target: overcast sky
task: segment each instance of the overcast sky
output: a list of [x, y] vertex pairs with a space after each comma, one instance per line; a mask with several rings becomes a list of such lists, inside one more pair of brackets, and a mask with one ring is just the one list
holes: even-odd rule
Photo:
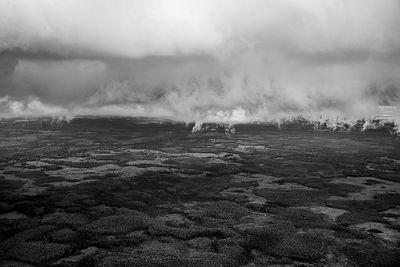
[[373, 115], [379, 105], [396, 105], [400, 99], [400, 1], [392, 0], [189, 0], [0, 0], [0, 117], [28, 115], [34, 116], [67, 114], [88, 115], [159, 116], [189, 121], [206, 119], [236, 121], [258, 119], [269, 119], [292, 114], [328, 114], [352, 117], [367, 117]]

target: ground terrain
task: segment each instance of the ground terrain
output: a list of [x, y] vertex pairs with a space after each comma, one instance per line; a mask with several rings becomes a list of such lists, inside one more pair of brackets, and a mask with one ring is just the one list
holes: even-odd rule
[[210, 130], [199, 133], [191, 133], [191, 125], [133, 119], [98, 119], [80, 118], [67, 123], [52, 123], [46, 120], [26, 121], [3, 121], [0, 126], [0, 266], [264, 266], [268, 265], [317, 266], [400, 266], [400, 138], [381, 131], [351, 132], [320, 132], [294, 127], [280, 129], [258, 125], [238, 125], [234, 135], [226, 135], [223, 129]]

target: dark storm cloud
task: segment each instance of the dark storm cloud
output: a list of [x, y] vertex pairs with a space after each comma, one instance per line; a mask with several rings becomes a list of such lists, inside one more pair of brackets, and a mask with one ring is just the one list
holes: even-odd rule
[[0, 54], [0, 77], [2, 77], [2, 78], [10, 76], [14, 71], [16, 64], [17, 66], [18, 61], [16, 57], [12, 54], [11, 54], [3, 52], [1, 53]]
[[18, 59], [12, 54], [7, 53], [5, 52], [1, 52], [0, 55], [0, 97], [12, 93], [11, 90], [12, 85], [11, 80], [11, 76], [14, 72], [15, 68], [16, 67], [18, 63]]
[[[212, 118], [218, 120], [268, 119], [294, 113], [337, 113], [344, 116], [367, 116], [375, 111], [379, 103], [396, 103], [396, 101], [381, 101], [382, 95], [388, 98], [393, 93], [382, 93], [387, 87], [392, 92], [398, 88], [400, 67], [400, 37], [397, 33], [400, 22], [399, 2], [395, 0], [316, 0], [302, 1], [254, 0], [246, 1], [232, 0], [204, 1], [164, 0], [144, 1], [79, 0], [57, 1], [0, 0], [0, 49], [2, 53], [0, 67], [0, 105], [7, 103], [8, 110], [2, 107], [3, 116], [40, 113], [39, 109], [76, 114], [98, 114], [167, 116], [187, 120]], [[36, 100], [33, 110], [27, 107]]]

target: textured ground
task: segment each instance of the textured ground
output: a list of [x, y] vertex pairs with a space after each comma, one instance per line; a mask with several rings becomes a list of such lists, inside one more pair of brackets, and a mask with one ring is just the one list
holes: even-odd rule
[[68, 124], [51, 124], [45, 121], [25, 122], [2, 122], [0, 128], [0, 266], [254, 266], [277, 265], [312, 266], [400, 266], [400, 138], [381, 132], [343, 133], [315, 132], [292, 128], [282, 130], [258, 126], [237, 126], [235, 135], [227, 136], [220, 130], [192, 134], [189, 126], [153, 123], [126, 119], [77, 119]]

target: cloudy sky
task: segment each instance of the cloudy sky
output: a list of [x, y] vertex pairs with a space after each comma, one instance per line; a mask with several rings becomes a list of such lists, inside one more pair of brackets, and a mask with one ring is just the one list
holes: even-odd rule
[[0, 0], [0, 117], [31, 116], [94, 115], [150, 116], [171, 118], [184, 121], [199, 120], [241, 121], [250, 120], [266, 120], [297, 114], [341, 116], [357, 118], [375, 116], [379, 105], [397, 105], [400, 101], [400, 0], [392, 0], [192, 0]]

